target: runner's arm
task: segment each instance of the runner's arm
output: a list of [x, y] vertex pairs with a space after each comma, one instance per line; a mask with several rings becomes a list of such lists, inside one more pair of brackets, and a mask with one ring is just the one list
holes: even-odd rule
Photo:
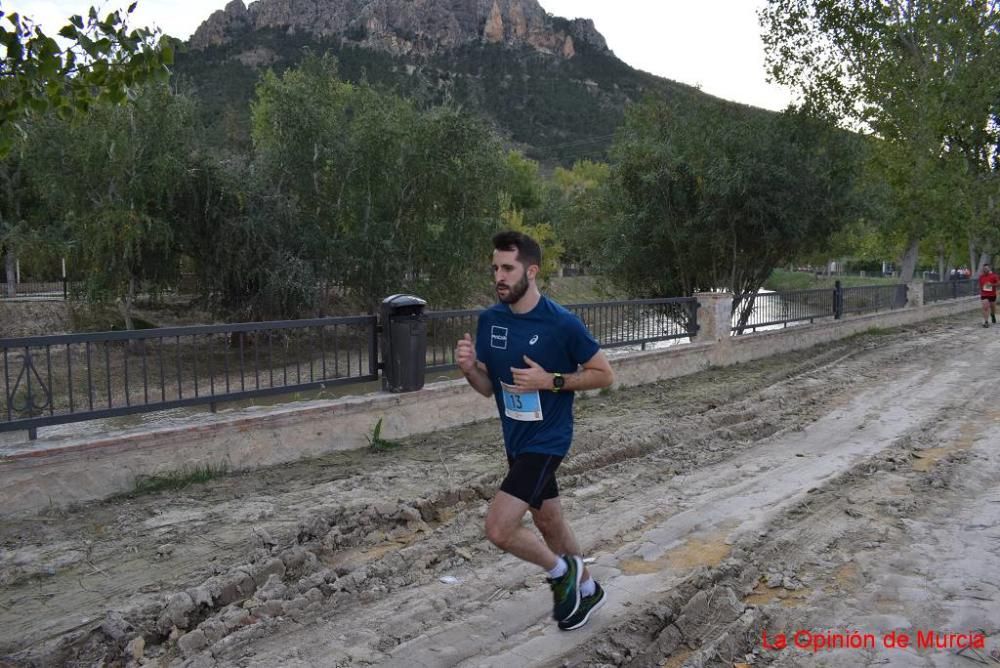
[[606, 356], [603, 351], [598, 351], [591, 359], [584, 363], [579, 371], [569, 374], [564, 374], [565, 382], [563, 389], [569, 391], [581, 391], [605, 388], [613, 384], [614, 380], [614, 373]]
[[486, 397], [492, 396], [494, 391], [493, 384], [489, 377], [487, 367], [481, 362], [477, 361], [475, 367], [469, 371], [463, 370], [463, 374], [470, 385], [479, 393]]

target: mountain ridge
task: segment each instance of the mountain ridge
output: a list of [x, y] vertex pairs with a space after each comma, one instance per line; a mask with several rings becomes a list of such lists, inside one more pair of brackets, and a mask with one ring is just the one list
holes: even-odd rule
[[576, 53], [576, 43], [583, 42], [598, 50], [609, 51], [605, 40], [590, 19], [567, 20], [565, 31], [556, 27], [556, 17], [548, 14], [536, 0], [332, 0], [257, 0], [248, 6], [241, 0], [231, 0], [224, 9], [215, 11], [196, 30], [188, 43], [196, 50], [222, 45], [243, 33], [269, 28], [306, 33], [318, 38], [337, 38], [371, 48], [382, 49], [394, 55], [413, 55], [428, 56], [471, 43], [500, 43], [510, 46], [527, 45], [537, 50], [571, 59]]
[[247, 7], [241, 0], [234, 0], [204, 21], [178, 56], [175, 70], [191, 82], [202, 105], [210, 143], [246, 150], [249, 145], [249, 108], [259, 76], [268, 68], [278, 72], [297, 65], [306, 50], [336, 56], [340, 78], [353, 83], [365, 82], [410, 98], [421, 107], [456, 106], [487, 118], [509, 145], [544, 163], [568, 165], [578, 159], [604, 160], [628, 105], [649, 94], [688, 103], [732, 104], [704, 93], [694, 87], [637, 70], [616, 57], [590, 19], [570, 20], [547, 13], [536, 0], [258, 0]]

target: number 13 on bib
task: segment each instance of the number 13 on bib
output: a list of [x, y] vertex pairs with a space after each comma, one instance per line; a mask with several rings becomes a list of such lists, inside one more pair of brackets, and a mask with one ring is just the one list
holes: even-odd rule
[[506, 417], [520, 421], [543, 421], [539, 391], [525, 391], [508, 384], [501, 382]]

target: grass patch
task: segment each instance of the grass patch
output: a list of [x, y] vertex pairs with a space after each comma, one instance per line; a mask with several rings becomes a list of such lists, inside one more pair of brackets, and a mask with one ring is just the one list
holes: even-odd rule
[[559, 277], [551, 277], [546, 280], [543, 290], [547, 296], [562, 304], [590, 303], [627, 298], [623, 292], [617, 289], [605, 278], [598, 276], [585, 276]]
[[163, 491], [178, 490], [184, 489], [192, 485], [203, 483], [226, 476], [230, 470], [228, 464], [206, 464], [190, 468], [185, 468], [178, 471], [170, 472], [163, 475], [149, 476], [137, 476], [133, 491], [124, 496], [133, 496], [144, 495]]
[[383, 423], [383, 418], [379, 418], [374, 426], [371, 434], [366, 436], [370, 447], [375, 450], [386, 450], [401, 447], [399, 443], [381, 438], [381, 434]]

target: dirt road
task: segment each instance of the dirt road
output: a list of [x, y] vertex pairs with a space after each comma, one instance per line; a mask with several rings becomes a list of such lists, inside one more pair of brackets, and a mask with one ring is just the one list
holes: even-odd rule
[[[583, 630], [562, 634], [547, 617], [551, 599], [540, 573], [491, 547], [482, 537], [482, 517], [504, 470], [498, 426], [492, 422], [411, 439], [394, 449], [350, 453], [223, 479], [173, 492], [112, 501], [0, 525], [0, 660], [16, 665], [363, 666], [715, 666], [1000, 665], [1000, 439], [995, 377], [1000, 366], [1000, 328], [980, 329], [971, 315], [892, 331], [880, 331], [798, 353], [580, 400], [575, 445], [559, 479], [568, 513], [610, 601]], [[891, 632], [913, 638], [910, 647], [885, 646]]]

